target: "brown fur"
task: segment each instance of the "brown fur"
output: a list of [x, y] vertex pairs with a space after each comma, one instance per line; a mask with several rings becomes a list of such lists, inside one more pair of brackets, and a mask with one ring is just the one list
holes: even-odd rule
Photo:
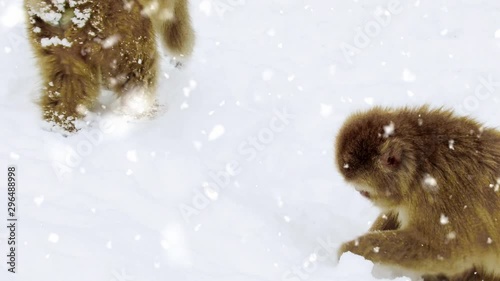
[[[363, 256], [373, 262], [404, 269], [425, 276], [425, 280], [489, 280], [500, 280], [500, 132], [483, 126], [468, 118], [455, 116], [450, 110], [432, 110], [427, 107], [414, 108], [390, 109], [377, 108], [351, 116], [340, 130], [336, 143], [336, 159], [339, 170], [346, 180], [356, 186], [358, 190], [383, 211], [368, 233], [342, 245], [339, 253], [350, 252]], [[394, 131], [389, 130], [392, 123]]]
[[[194, 44], [194, 36], [189, 17], [187, 0], [95, 0], [82, 0], [66, 1], [60, 4], [53, 0], [24, 0], [28, 18], [28, 31], [31, 43], [40, 68], [44, 83], [40, 102], [45, 120], [54, 122], [70, 132], [75, 130], [75, 120], [83, 117], [96, 101], [101, 86], [111, 90], [121, 97], [132, 91], [141, 91], [147, 100], [154, 101], [157, 80], [158, 54], [156, 47], [155, 30], [160, 34], [165, 45], [172, 55], [179, 57], [190, 55]], [[42, 46], [42, 41], [55, 37], [66, 40], [71, 44]], [[41, 11], [51, 11], [62, 14], [60, 19], [48, 20], [41, 15]], [[91, 10], [90, 17], [86, 20], [82, 20], [83, 24], [72, 21], [87, 9]], [[145, 7], [156, 7], [156, 9], [145, 9]]]

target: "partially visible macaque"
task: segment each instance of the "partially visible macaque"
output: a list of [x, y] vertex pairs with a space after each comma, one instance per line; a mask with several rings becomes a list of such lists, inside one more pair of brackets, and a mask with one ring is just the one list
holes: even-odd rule
[[341, 128], [336, 141], [336, 159], [338, 168], [343, 177], [362, 194], [382, 210], [381, 214], [368, 233], [342, 245], [339, 254], [350, 251], [376, 263], [418, 274], [426, 280], [489, 280], [500, 280], [500, 132], [484, 126], [469, 118], [456, 116], [450, 111], [440, 109], [432, 110], [425, 106], [420, 108], [384, 109], [378, 107], [365, 112], [352, 115]]
[[75, 121], [82, 118], [94, 106], [101, 87], [114, 91], [120, 99], [138, 115], [147, 113], [155, 103], [155, 94], [157, 82], [158, 55], [155, 31], [159, 34], [165, 46], [177, 64], [192, 53], [195, 39], [189, 16], [187, 0], [25, 0], [25, 6], [28, 18], [28, 33], [43, 79], [43, 88], [40, 103], [45, 120], [55, 123], [70, 132], [76, 130]]

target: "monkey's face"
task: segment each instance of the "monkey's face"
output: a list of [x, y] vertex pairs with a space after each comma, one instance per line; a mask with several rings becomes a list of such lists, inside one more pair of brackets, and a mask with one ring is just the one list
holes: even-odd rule
[[378, 206], [384, 208], [397, 208], [409, 192], [409, 185], [416, 167], [411, 142], [404, 140], [398, 133], [397, 125], [390, 119], [390, 114], [385, 113], [371, 114], [358, 114], [351, 117], [341, 129], [337, 138], [336, 149], [336, 158], [338, 169], [347, 181], [355, 186], [357, 191]]

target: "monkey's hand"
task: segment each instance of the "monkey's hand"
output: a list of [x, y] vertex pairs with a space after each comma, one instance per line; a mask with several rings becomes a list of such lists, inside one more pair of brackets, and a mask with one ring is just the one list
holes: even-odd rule
[[343, 244], [339, 251], [339, 256], [346, 252], [351, 252], [361, 256], [375, 263], [397, 266], [410, 270], [422, 270], [429, 273], [439, 273], [446, 269], [454, 270], [457, 266], [453, 259], [450, 259], [450, 253], [448, 249], [435, 250], [418, 233], [414, 233], [408, 230], [390, 230], [388, 231], [381, 231], [371, 232], [360, 237], [354, 240]]
[[[369, 232], [385, 231], [396, 230], [400, 227], [397, 219], [397, 215], [393, 212], [386, 212], [388, 213], [383, 213], [379, 215], [369, 230]], [[350, 250], [350, 244], [354, 243], [356, 246], [357, 240], [353, 240], [355, 241], [348, 242], [343, 244], [338, 253], [338, 259], [345, 252], [350, 251], [354, 253], [354, 250]]]

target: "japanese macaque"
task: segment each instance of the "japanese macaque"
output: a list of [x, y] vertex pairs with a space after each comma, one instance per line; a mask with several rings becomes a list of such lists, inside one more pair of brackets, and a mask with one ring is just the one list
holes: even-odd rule
[[128, 106], [139, 115], [146, 113], [155, 102], [155, 93], [157, 81], [158, 55], [155, 33], [159, 34], [168, 52], [177, 63], [192, 53], [195, 38], [190, 19], [187, 0], [24, 0], [28, 19], [28, 33], [43, 79], [43, 88], [40, 103], [45, 120], [55, 123], [70, 132], [75, 131], [75, 121], [84, 117], [89, 110], [94, 106], [101, 87], [111, 90], [123, 101], [123, 106]]
[[367, 233], [342, 245], [338, 254], [350, 251], [376, 263], [422, 276], [426, 280], [483, 280], [487, 281], [500, 280], [500, 132], [486, 127], [471, 119], [454, 115], [451, 111], [424, 106], [418, 108], [386, 109], [377, 107], [365, 112], [352, 115], [341, 128], [336, 141], [336, 161], [340, 172], [347, 182], [351, 183], [360, 194], [368, 199], [381, 209], [381, 214]]

